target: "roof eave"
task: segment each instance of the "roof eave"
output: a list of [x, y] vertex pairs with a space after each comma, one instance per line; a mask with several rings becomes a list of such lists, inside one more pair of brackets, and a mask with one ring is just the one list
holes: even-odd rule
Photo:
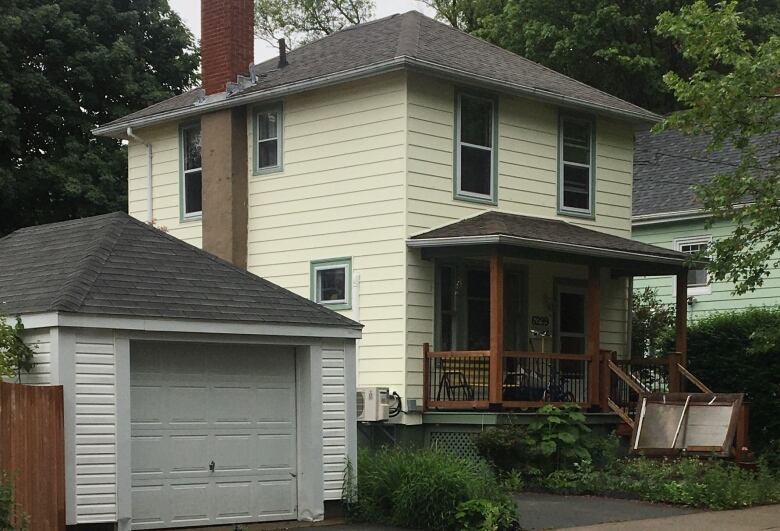
[[645, 253], [615, 250], [598, 247], [529, 238], [499, 234], [492, 235], [433, 238], [417, 238], [407, 239], [407, 246], [413, 248], [422, 248], [479, 245], [493, 245], [504, 244], [551, 251], [563, 252], [601, 258], [625, 259], [685, 267], [687, 259], [668, 257]]
[[357, 68], [334, 73], [261, 91], [256, 91], [223, 98], [176, 110], [100, 126], [92, 130], [93, 134], [99, 136], [117, 137], [123, 135], [128, 127], [140, 128], [177, 119], [181, 119], [216, 110], [273, 99], [300, 92], [373, 76], [405, 68], [417, 69], [463, 82], [482, 85], [497, 91], [521, 95], [566, 106], [579, 108], [628, 120], [635, 123], [650, 124], [659, 121], [662, 117], [650, 112], [634, 112], [617, 110], [611, 107], [599, 105], [538, 88], [499, 80], [485, 76], [476, 76], [467, 72], [408, 56], [400, 56], [389, 60]]

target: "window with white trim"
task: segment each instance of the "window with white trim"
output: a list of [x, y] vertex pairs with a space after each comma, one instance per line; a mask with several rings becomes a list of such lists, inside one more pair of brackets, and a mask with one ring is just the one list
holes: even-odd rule
[[280, 106], [271, 108], [264, 108], [255, 112], [254, 119], [255, 144], [254, 151], [255, 171], [260, 173], [280, 170], [282, 163], [282, 110]]
[[200, 216], [202, 212], [202, 174], [201, 151], [201, 129], [199, 124], [181, 127], [182, 185], [182, 217], [193, 217]]
[[457, 95], [456, 170], [456, 196], [460, 198], [495, 202], [495, 158], [494, 154], [495, 132], [495, 103], [493, 99], [461, 93]]
[[[678, 251], [695, 256], [705, 253], [711, 242], [711, 237], [701, 237], [699, 238], [689, 238], [676, 240], [675, 244]], [[709, 292], [709, 276], [706, 268], [688, 269], [688, 277], [687, 281], [689, 293], [694, 292], [702, 293]]]
[[593, 211], [593, 199], [592, 195], [593, 187], [593, 124], [588, 120], [562, 117], [560, 123], [560, 157], [559, 210], [566, 212], [591, 215]]
[[312, 290], [312, 300], [333, 309], [349, 309], [351, 305], [351, 259], [346, 258], [312, 262], [312, 276], [311, 280]]

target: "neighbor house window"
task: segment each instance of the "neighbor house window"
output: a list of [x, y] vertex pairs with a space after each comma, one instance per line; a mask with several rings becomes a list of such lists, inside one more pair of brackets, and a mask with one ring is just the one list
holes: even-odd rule
[[[689, 269], [687, 282], [689, 295], [706, 294], [711, 292], [708, 271], [704, 268], [698, 268], [694, 269]], [[675, 241], [675, 246], [678, 251], [692, 255], [697, 256], [706, 251], [711, 242], [711, 238], [707, 236], [681, 239]]]
[[311, 272], [312, 300], [333, 309], [349, 309], [351, 305], [351, 259], [347, 258], [334, 259], [312, 262]]
[[457, 97], [456, 166], [456, 183], [455, 190], [457, 198], [491, 202], [496, 202], [495, 178], [496, 164], [495, 160], [496, 138], [495, 101], [493, 99], [460, 93]]
[[201, 131], [199, 123], [181, 128], [181, 142], [182, 172], [181, 182], [182, 194], [182, 218], [201, 216], [202, 210], [202, 175], [201, 152]]
[[255, 173], [263, 173], [281, 170], [282, 162], [282, 106], [268, 107], [256, 110], [254, 116], [254, 135], [255, 141], [254, 156]]
[[594, 176], [593, 143], [593, 125], [591, 121], [566, 117], [562, 117], [560, 121], [559, 158], [560, 159], [559, 208], [563, 212], [587, 215], [593, 215], [593, 180]]

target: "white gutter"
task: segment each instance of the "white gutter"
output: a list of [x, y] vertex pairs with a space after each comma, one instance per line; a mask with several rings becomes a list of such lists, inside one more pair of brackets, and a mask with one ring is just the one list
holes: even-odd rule
[[[153, 148], [151, 143], [146, 143], [147, 153], [147, 222], [150, 223], [154, 220], [153, 211]], [[133, 133], [133, 128], [127, 126], [126, 133], [129, 138], [141, 143], [145, 143], [143, 139]]]
[[613, 258], [624, 258], [642, 261], [671, 264], [681, 266], [685, 264], [688, 257], [678, 259], [638, 252], [624, 251], [607, 249], [585, 245], [559, 242], [498, 234], [500, 235], [472, 236], [419, 239], [407, 239], [407, 246], [413, 248], [442, 247], [470, 245], [491, 245], [502, 244], [522, 246], [537, 249], [571, 253], [591, 256]]
[[94, 135], [114, 136], [123, 132], [127, 126], [140, 127], [187, 117], [230, 107], [274, 99], [291, 94], [332, 85], [411, 67], [427, 72], [433, 72], [471, 84], [484, 84], [495, 90], [523, 95], [547, 101], [581, 108], [585, 108], [602, 113], [647, 123], [654, 123], [661, 119], [656, 114], [627, 111], [620, 111], [608, 106], [595, 104], [539, 88], [508, 82], [485, 76], [477, 76], [463, 70], [443, 66], [439, 64], [405, 56], [400, 56], [392, 59], [373, 64], [260, 91], [255, 91], [228, 97], [214, 98], [210, 101], [184, 108], [143, 117], [120, 124], [99, 126], [91, 131]]
[[668, 212], [648, 214], [638, 215], [632, 216], [631, 220], [633, 226], [638, 226], [675, 221], [679, 221], [708, 218], [712, 215], [707, 213], [702, 209], [692, 209], [692, 210], [673, 212]]

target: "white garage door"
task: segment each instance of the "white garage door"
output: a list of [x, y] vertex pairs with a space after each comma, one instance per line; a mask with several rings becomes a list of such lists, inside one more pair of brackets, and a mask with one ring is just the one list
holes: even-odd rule
[[292, 348], [168, 343], [133, 343], [131, 350], [131, 429], [132, 505], [133, 529], [236, 523], [266, 520], [294, 519], [296, 515], [296, 481], [295, 366]]

